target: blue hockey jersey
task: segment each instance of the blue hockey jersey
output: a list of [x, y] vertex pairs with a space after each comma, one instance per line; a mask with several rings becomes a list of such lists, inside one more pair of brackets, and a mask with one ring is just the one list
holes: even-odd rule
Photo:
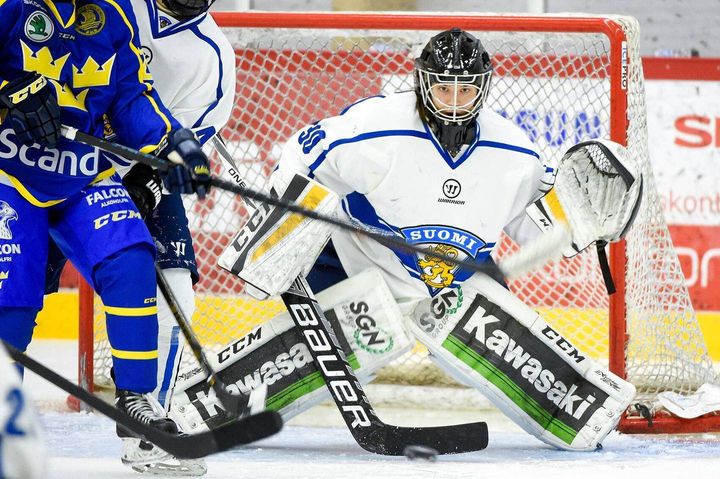
[[[45, 76], [56, 90], [61, 108], [61, 122], [96, 136], [103, 136], [105, 113], [116, 134], [118, 142], [151, 153], [171, 129], [180, 127], [160, 101], [152, 86], [152, 79], [142, 58], [133, 11], [128, 0], [0, 0], [0, 89], [26, 71], [35, 71]], [[54, 205], [93, 182], [111, 175], [113, 166], [95, 149], [63, 138], [56, 148], [44, 148], [37, 144], [27, 147], [18, 142], [9, 122], [0, 123], [0, 182], [13, 185], [32, 205], [43, 207]], [[0, 119], [7, 112], [0, 111]]]

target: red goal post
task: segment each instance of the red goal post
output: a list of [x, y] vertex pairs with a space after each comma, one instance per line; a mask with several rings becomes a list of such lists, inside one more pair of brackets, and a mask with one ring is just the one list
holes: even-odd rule
[[[607, 299], [594, 256], [588, 254], [554, 264], [511, 284], [511, 289], [584, 350], [639, 386], [641, 400], [650, 405], [655, 394], [663, 390], [691, 392], [704, 382], [714, 382], [717, 378], [704, 345], [655, 191], [648, 154], [642, 67], [638, 50], [639, 30], [634, 18], [614, 16], [534, 16], [483, 14], [443, 15], [432, 14], [240, 12], [212, 14], [235, 47], [238, 87], [235, 111], [223, 135], [255, 187], [263, 187], [284, 141], [296, 130], [313, 121], [334, 114], [363, 97], [411, 88], [412, 59], [431, 35], [456, 26], [475, 33], [492, 56], [495, 70], [487, 105], [516, 122], [536, 142], [544, 155], [554, 157], [579, 140], [600, 136], [619, 142], [641, 158], [646, 178], [646, 194], [637, 224], [627, 241], [611, 246], [611, 268], [619, 292]], [[259, 304], [242, 295], [242, 285], [217, 270], [213, 262], [247, 213], [241, 200], [216, 192], [205, 203], [186, 201], [202, 278], [196, 287], [198, 308], [193, 321], [209, 350], [248, 330], [260, 317], [266, 319], [282, 309], [278, 303]], [[80, 383], [92, 388], [95, 381], [102, 383], [109, 366], [103, 321], [86, 287], [81, 305]], [[720, 429], [720, 417], [714, 415], [691, 421], [670, 417], [659, 410], [651, 426], [633, 410], [621, 422], [621, 429], [630, 432], [685, 432]], [[425, 364], [422, 348], [418, 348], [396, 366], [405, 377], [417, 374], [408, 365]], [[506, 239], [497, 251], [500, 256], [514, 247]], [[217, 164], [215, 174], [223, 173]]]

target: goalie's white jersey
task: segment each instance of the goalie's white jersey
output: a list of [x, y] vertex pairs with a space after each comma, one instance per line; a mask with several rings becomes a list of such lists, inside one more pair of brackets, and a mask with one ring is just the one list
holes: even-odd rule
[[158, 9], [154, 1], [142, 0], [132, 0], [132, 5], [137, 21], [143, 54], [153, 77], [154, 85], [163, 103], [172, 113], [182, 126], [193, 129], [203, 144], [227, 123], [233, 107], [236, 82], [234, 50], [209, 13], [192, 19], [179, 21]]
[[[271, 183], [281, 189], [294, 173], [305, 174], [333, 189], [343, 197], [342, 206], [345, 213], [355, 220], [450, 256], [481, 261], [488, 258], [504, 230], [513, 238], [524, 244], [538, 230], [526, 219], [525, 208], [549, 190], [555, 170], [544, 165], [536, 148], [521, 129], [491, 110], [482, 110], [478, 116], [476, 140], [451, 159], [416, 112], [416, 98], [412, 91], [384, 97], [371, 97], [353, 105], [338, 116], [322, 120], [298, 132], [287, 143]], [[331, 238], [346, 272], [352, 276], [371, 266], [380, 267], [397, 301], [410, 307], [415, 300], [435, 294], [445, 287], [458, 285], [473, 274], [433, 257], [391, 250], [364, 236], [337, 231]]]

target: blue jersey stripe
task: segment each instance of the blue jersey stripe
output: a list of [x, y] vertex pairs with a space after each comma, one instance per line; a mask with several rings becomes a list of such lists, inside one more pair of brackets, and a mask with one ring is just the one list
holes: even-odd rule
[[382, 130], [379, 131], [364, 133], [352, 138], [340, 139], [335, 141], [330, 144], [327, 150], [323, 151], [313, 163], [309, 167], [310, 173], [314, 175], [314, 172], [322, 163], [325, 159], [328, 153], [337, 147], [346, 144], [358, 142], [377, 138], [395, 136], [403, 136], [414, 137], [424, 139], [428, 139], [427, 133], [414, 130]]
[[488, 147], [492, 148], [503, 149], [517, 152], [529, 155], [539, 159], [540, 155], [536, 152], [532, 150], [514, 145], [498, 142], [483, 140], [478, 142], [477, 146], [482, 147]]
[[204, 119], [219, 103], [223, 95], [222, 85], [223, 77], [223, 65], [221, 53], [217, 45], [208, 37], [200, 32], [199, 28], [197, 26], [193, 26], [191, 30], [197, 37], [205, 41], [214, 51], [218, 60], [218, 81], [216, 89], [216, 99], [205, 111], [198, 119], [192, 127], [195, 128], [202, 126]]

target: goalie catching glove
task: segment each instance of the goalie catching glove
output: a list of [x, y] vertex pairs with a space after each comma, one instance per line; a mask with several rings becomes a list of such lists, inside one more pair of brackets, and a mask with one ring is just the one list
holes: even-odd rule
[[[246, 282], [246, 292], [256, 298], [262, 300], [286, 291], [298, 275], [307, 275], [330, 237], [332, 226], [325, 222], [309, 218], [280, 207], [272, 207], [264, 202], [253, 212], [248, 221], [231, 242], [217, 262], [220, 267], [238, 276]], [[298, 204], [306, 209], [325, 215], [334, 214], [339, 204], [339, 198], [335, 193], [324, 186], [297, 173], [291, 180], [281, 196], [282, 200]]]
[[591, 140], [574, 145], [563, 156], [558, 166], [556, 180], [552, 190], [527, 208], [527, 214], [540, 229], [545, 233], [533, 243], [522, 248], [520, 252], [502, 261], [500, 268], [507, 277], [516, 277], [561, 257], [571, 257], [596, 242], [604, 276], [610, 292], [614, 290], [604, 254], [605, 244], [621, 240], [629, 231], [640, 208], [643, 189], [643, 180], [640, 166], [635, 159], [623, 146], [608, 140]]

